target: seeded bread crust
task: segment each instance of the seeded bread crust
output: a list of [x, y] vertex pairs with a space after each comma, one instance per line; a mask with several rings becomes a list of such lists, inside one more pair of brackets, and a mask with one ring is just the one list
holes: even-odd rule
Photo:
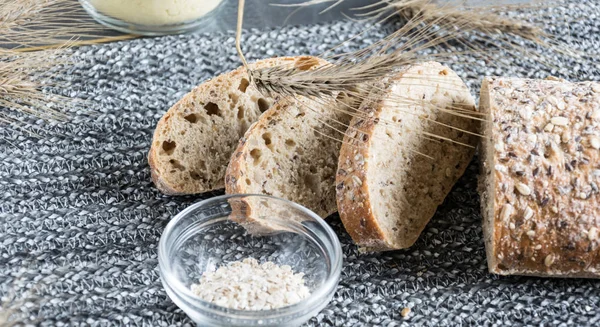
[[[350, 117], [344, 113], [321, 104], [328, 101], [316, 102], [302, 97], [282, 99], [266, 112], [261, 117], [247, 132], [240, 141], [228, 167], [225, 180], [227, 194], [265, 194], [279, 197], [296, 202], [310, 209], [320, 216], [325, 217], [337, 211], [335, 197], [335, 176], [342, 135], [329, 126], [334, 126], [338, 129], [346, 127]], [[333, 121], [341, 122], [346, 125], [337, 124]], [[257, 212], [255, 207], [252, 211]]]
[[[476, 133], [478, 124], [475, 120], [456, 116], [446, 112], [454, 107], [469, 111], [475, 111], [474, 101], [462, 80], [451, 69], [434, 62], [408, 66], [393, 78], [382, 82], [363, 104], [361, 110], [370, 118], [356, 117], [352, 119], [341, 150], [336, 181], [338, 210], [344, 226], [355, 242], [366, 251], [385, 251], [411, 247], [458, 179], [464, 172], [473, 155], [478, 137], [431, 122], [431, 120]], [[473, 146], [469, 147], [445, 141], [432, 141], [423, 137], [424, 133], [431, 133]], [[428, 158], [418, 152], [434, 158]]]
[[[254, 86], [249, 84], [245, 68], [241, 67], [235, 70], [212, 79], [198, 86], [167, 111], [157, 124], [148, 157], [152, 178], [157, 188], [163, 193], [175, 195], [201, 193], [223, 188], [225, 171], [228, 161], [240, 137], [242, 137], [251, 124], [257, 120], [261, 113], [267, 110], [276, 99], [263, 96]], [[254, 69], [282, 65], [291, 66], [304, 63], [314, 57], [282, 57], [262, 60], [250, 65]]]
[[479, 186], [482, 198], [483, 226], [489, 270], [495, 274], [565, 277], [600, 277], [600, 194], [600, 84], [591, 82], [573, 83], [558, 79], [538, 80], [491, 77], [484, 80], [481, 91], [481, 109], [490, 119], [484, 126], [482, 145], [483, 160]]

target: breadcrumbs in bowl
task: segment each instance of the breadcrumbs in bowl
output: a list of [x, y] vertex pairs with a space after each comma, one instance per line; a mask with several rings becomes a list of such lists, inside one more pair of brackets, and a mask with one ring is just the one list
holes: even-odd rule
[[159, 244], [159, 266], [162, 282], [169, 297], [200, 326], [297, 326], [307, 321], [325, 307], [331, 299], [338, 284], [342, 265], [342, 255], [339, 240], [331, 228], [317, 215], [304, 207], [286, 200], [262, 195], [226, 195], [205, 200], [193, 205], [173, 218], [164, 231]]

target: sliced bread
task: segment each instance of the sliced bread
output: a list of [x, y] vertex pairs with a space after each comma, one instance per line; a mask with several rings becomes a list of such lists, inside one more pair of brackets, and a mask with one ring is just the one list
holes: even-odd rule
[[[477, 136], [462, 131], [477, 132], [478, 121], [454, 114], [476, 112], [474, 101], [466, 85], [450, 68], [434, 62], [408, 66], [392, 78], [381, 83], [361, 106], [364, 117], [356, 117], [352, 119], [340, 153], [336, 182], [338, 210], [346, 229], [356, 243], [368, 251], [382, 251], [406, 248], [412, 245], [450, 191], [453, 185], [464, 172], [474, 153], [474, 147], [477, 143]], [[450, 139], [473, 147], [450, 142]], [[446, 139], [434, 138], [433, 134]]]
[[[241, 67], [233, 71], [214, 78], [198, 86], [167, 111], [157, 124], [148, 158], [153, 181], [159, 190], [167, 194], [195, 194], [223, 188], [226, 166], [238, 141], [244, 134], [251, 124], [257, 120], [259, 116], [271, 106], [275, 99], [264, 96], [248, 81], [246, 70]], [[285, 57], [262, 60], [249, 65], [253, 69], [284, 65], [282, 66], [309, 68], [316, 61], [314, 57]]]
[[[244, 193], [267, 194], [287, 199], [303, 205], [322, 217], [326, 217], [336, 211], [335, 190], [335, 176], [339, 151], [343, 134], [337, 130], [345, 130], [349, 117], [338, 102], [324, 100], [320, 103], [301, 97], [294, 98], [289, 97], [281, 100], [261, 116], [258, 122], [251, 127], [240, 141], [239, 145], [232, 158], [226, 173], [226, 193], [231, 194]], [[261, 212], [257, 208], [253, 208], [253, 212]], [[327, 105], [324, 102], [337, 104]]]

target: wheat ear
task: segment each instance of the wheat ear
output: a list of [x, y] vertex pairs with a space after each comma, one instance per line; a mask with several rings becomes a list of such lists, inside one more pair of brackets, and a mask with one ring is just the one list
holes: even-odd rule
[[61, 46], [75, 39], [94, 38], [106, 35], [106, 29], [92, 20], [77, 1], [69, 0], [2, 0], [0, 4], [0, 48], [14, 49], [53, 45]]
[[29, 132], [33, 131], [32, 119], [42, 119], [48, 121], [66, 121], [68, 117], [68, 111], [83, 104], [83, 100], [73, 99], [57, 94], [53, 89], [66, 87], [55, 79], [55, 75], [65, 66], [71, 63], [67, 48], [61, 48], [47, 51], [21, 53], [8, 50], [0, 50], [0, 123], [5, 126], [17, 130], [25, 130]]

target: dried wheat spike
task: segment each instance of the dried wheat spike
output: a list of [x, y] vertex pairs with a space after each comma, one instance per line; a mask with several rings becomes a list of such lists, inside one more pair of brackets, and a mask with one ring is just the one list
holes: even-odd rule
[[94, 22], [83, 9], [78, 1], [66, 0], [2, 0], [0, 4], [0, 48], [14, 49], [56, 44], [63, 45], [75, 39], [104, 36], [106, 29], [101, 25]]
[[32, 132], [31, 118], [42, 119], [49, 121], [66, 121], [68, 117], [68, 111], [79, 105], [83, 104], [83, 100], [69, 98], [53, 93], [51, 90], [60, 86], [53, 77], [62, 67], [69, 63], [70, 59], [66, 49], [47, 50], [47, 51], [21, 53], [8, 50], [0, 50], [0, 124], [5, 128]]

